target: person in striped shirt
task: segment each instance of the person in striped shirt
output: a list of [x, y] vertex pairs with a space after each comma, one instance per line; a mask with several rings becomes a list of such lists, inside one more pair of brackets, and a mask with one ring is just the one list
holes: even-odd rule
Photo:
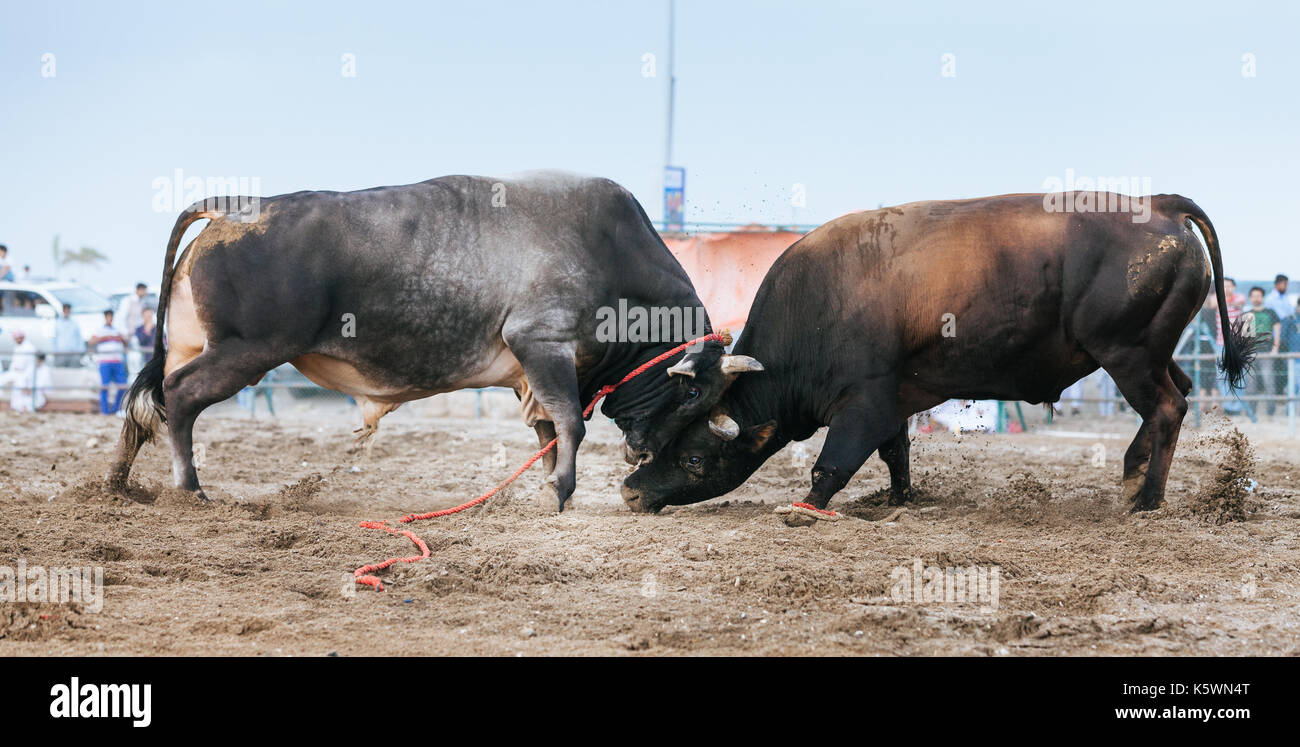
[[[95, 348], [101, 381], [100, 399], [101, 413], [107, 415], [117, 414], [126, 390], [127, 376], [125, 361], [125, 335], [113, 325], [114, 311], [104, 310], [104, 325], [95, 332], [88, 342]], [[110, 407], [108, 395], [110, 385], [115, 385], [115, 396]]]

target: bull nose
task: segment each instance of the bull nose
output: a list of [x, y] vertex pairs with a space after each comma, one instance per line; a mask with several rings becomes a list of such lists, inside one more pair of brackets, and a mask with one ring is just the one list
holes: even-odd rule
[[625, 483], [621, 488], [621, 496], [631, 511], [638, 513], [646, 513], [647, 511], [642, 502], [642, 497], [640, 491], [630, 488]]

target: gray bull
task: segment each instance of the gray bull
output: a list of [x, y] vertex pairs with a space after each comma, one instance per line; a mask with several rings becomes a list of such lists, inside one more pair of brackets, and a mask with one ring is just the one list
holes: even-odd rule
[[[215, 208], [213, 200], [191, 206], [178, 217], [168, 244], [160, 293], [156, 353], [131, 387], [119, 451], [107, 479], [110, 489], [123, 490], [135, 455], [163, 420], [170, 430], [175, 485], [203, 497], [192, 456], [192, 427], [200, 411], [231, 396], [287, 361], [319, 385], [349, 394], [359, 403], [364, 421], [360, 439], [373, 434], [381, 417], [405, 402], [463, 388], [497, 385], [514, 388], [541, 443], [559, 441], [544, 463], [561, 509], [575, 488], [575, 455], [586, 430], [581, 410], [598, 389], [683, 340], [648, 342], [597, 339], [598, 310], [619, 305], [694, 309], [702, 306], [690, 281], [630, 193], [609, 180], [537, 172], [508, 180], [454, 175], [416, 184], [346, 192], [302, 192], [246, 202], [241, 212]], [[607, 397], [601, 410], [624, 430], [631, 460], [645, 462], [682, 425], [707, 412], [747, 363], [711, 342], [669, 360]], [[191, 222], [211, 220], [175, 262], [178, 243]]]

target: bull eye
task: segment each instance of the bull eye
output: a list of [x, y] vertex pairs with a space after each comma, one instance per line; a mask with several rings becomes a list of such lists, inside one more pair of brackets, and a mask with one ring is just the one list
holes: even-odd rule
[[696, 387], [692, 386], [687, 390], [686, 394], [687, 400], [692, 400], [697, 399], [700, 394], [700, 390]]
[[686, 467], [694, 469], [698, 469], [701, 465], [703, 460], [699, 455], [693, 455], [684, 458], [683, 461]]

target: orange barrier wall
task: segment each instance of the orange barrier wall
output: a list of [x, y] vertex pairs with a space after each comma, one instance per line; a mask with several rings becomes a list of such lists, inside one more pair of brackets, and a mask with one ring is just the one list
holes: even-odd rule
[[664, 236], [664, 241], [686, 271], [707, 310], [714, 330], [726, 327], [735, 330], [743, 327], [758, 287], [773, 263], [782, 252], [801, 237], [800, 232], [740, 231], [724, 233], [704, 233], [681, 237]]

